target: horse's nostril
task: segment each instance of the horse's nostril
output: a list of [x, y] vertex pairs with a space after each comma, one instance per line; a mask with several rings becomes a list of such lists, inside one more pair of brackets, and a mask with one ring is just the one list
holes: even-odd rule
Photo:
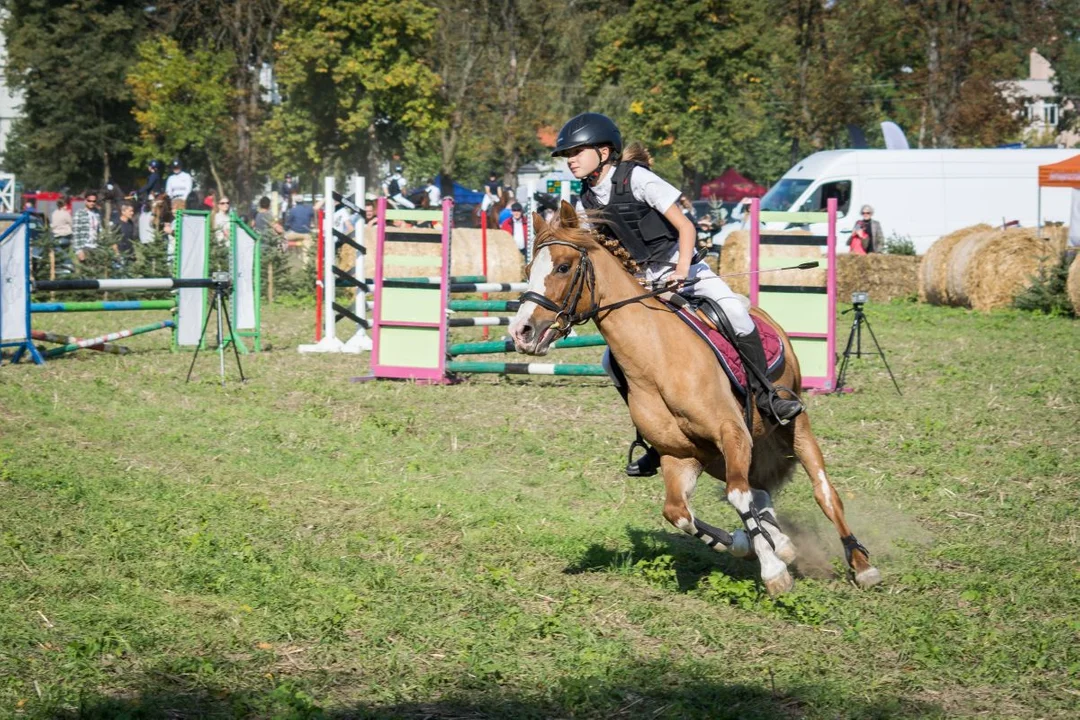
[[523, 340], [527, 341], [531, 339], [533, 332], [533, 327], [529, 324], [526, 323], [521, 326], [520, 330], [520, 334]]

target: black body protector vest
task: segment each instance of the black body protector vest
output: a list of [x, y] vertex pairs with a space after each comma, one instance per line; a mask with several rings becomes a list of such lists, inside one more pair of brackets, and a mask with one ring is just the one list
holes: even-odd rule
[[613, 170], [610, 202], [605, 206], [601, 206], [592, 188], [586, 184], [581, 193], [581, 203], [586, 210], [599, 210], [604, 222], [597, 223], [599, 231], [618, 240], [638, 263], [666, 262], [678, 247], [678, 231], [662, 214], [647, 204], [634, 199], [630, 184], [631, 174], [634, 168], [647, 166], [634, 162], [622, 162]]

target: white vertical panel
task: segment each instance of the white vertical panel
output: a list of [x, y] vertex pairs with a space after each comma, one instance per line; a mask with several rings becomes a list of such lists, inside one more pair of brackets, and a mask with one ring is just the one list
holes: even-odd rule
[[238, 222], [234, 222], [234, 282], [234, 327], [238, 330], [250, 330], [256, 328], [256, 303], [254, 283], [255, 273], [255, 252], [257, 239], [248, 233], [244, 226]]
[[[208, 260], [208, 241], [209, 219], [208, 215], [191, 215], [185, 214], [182, 219], [180, 243], [180, 279], [205, 278]], [[202, 328], [206, 313], [205, 300], [206, 290], [201, 288], [181, 288], [179, 294], [177, 320], [177, 344], [181, 347], [194, 347], [199, 344]]]
[[27, 267], [28, 237], [28, 227], [24, 222], [0, 243], [0, 342], [28, 340], [27, 335], [29, 305]]

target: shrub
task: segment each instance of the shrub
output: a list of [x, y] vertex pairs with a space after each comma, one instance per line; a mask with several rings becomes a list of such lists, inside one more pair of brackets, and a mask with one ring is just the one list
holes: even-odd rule
[[915, 247], [913, 242], [909, 236], [904, 236], [894, 233], [885, 242], [884, 252], [888, 254], [913, 256], [916, 255]]
[[1067, 291], [1067, 280], [1072, 256], [1068, 251], [1060, 254], [1056, 262], [1048, 262], [1041, 265], [1038, 274], [1032, 277], [1031, 285], [1018, 294], [1013, 301], [1013, 307], [1023, 310], [1042, 312], [1050, 315], [1073, 316], [1075, 312]]

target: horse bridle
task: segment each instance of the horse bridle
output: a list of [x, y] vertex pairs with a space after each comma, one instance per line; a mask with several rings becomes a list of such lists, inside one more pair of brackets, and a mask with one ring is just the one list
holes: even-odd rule
[[[573, 326], [583, 324], [593, 317], [600, 309], [595, 300], [595, 271], [586, 249], [572, 243], [558, 240], [552, 240], [537, 246], [536, 251], [551, 245], [561, 245], [572, 248], [579, 252], [580, 260], [571, 281], [569, 289], [565, 296], [561, 306], [543, 294], [531, 291], [524, 292], [519, 299], [521, 303], [530, 301], [557, 314], [551, 326], [555, 329], [558, 338], [565, 337]], [[585, 313], [575, 314], [573, 311], [587, 288], [591, 297], [591, 309]]]
[[[587, 250], [573, 243], [559, 240], [551, 240], [537, 245], [536, 250], [552, 245], [562, 245], [576, 250], [580, 256], [580, 261], [571, 282], [570, 287], [561, 305], [542, 294], [531, 291], [524, 292], [518, 299], [522, 303], [530, 301], [549, 311], [556, 313], [555, 319], [550, 327], [554, 328], [558, 339], [565, 337], [574, 326], [583, 324], [603, 312], [613, 310], [649, 298], [674, 291], [683, 286], [697, 282], [697, 278], [687, 279], [665, 285], [649, 292], [602, 306], [597, 303], [595, 297], [595, 271]], [[590, 309], [582, 313], [573, 312], [586, 288], [589, 292], [591, 304]]]

